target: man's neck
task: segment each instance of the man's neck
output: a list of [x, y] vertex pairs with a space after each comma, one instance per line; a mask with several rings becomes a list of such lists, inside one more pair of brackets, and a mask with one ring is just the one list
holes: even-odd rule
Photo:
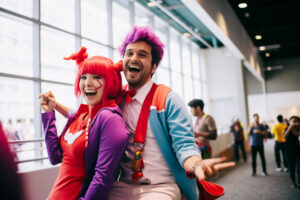
[[197, 117], [201, 119], [205, 114], [204, 112], [199, 112], [197, 116], [199, 116]]

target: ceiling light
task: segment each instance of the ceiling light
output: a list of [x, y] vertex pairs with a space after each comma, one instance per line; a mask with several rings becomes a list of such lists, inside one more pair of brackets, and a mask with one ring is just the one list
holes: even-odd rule
[[147, 3], [147, 6], [152, 7], [154, 7], [158, 4], [154, 1], [151, 1]]
[[248, 12], [246, 12], [245, 15], [245, 17], [249, 18], [250, 17], [250, 13]]
[[188, 32], [186, 32], [182, 34], [184, 35], [182, 36], [186, 37], [190, 37], [192, 35]]
[[262, 36], [261, 35], [257, 35], [256, 34], [255, 39], [258, 40], [262, 39]]
[[266, 50], [266, 47], [265, 46], [261, 46], [260, 45], [259, 50], [262, 51]]
[[268, 71], [271, 71], [272, 69], [271, 65], [270, 67], [269, 65], [267, 68]]
[[265, 53], [266, 58], [267, 57], [270, 57], [270, 53]]
[[242, 9], [247, 7], [247, 3], [243, 2], [241, 3], [240, 4], [239, 2], [238, 7]]

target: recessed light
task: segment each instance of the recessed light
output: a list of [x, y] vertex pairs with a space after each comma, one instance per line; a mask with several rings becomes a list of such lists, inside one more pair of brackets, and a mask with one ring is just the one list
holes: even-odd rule
[[184, 35], [182, 36], [186, 37], [190, 37], [192, 35], [190, 33], [186, 32], [182, 34]]
[[147, 3], [147, 6], [152, 7], [154, 7], [158, 4], [154, 1], [151, 1]]
[[265, 46], [261, 46], [260, 45], [259, 50], [262, 51], [266, 50], [266, 47]]
[[267, 57], [270, 57], [270, 53], [265, 53], [266, 58]]
[[255, 39], [258, 40], [262, 39], [262, 36], [261, 35], [257, 35], [256, 34]]
[[268, 71], [271, 71], [272, 69], [271, 65], [270, 67], [269, 65], [267, 68]]
[[247, 3], [243, 2], [241, 3], [240, 4], [239, 2], [238, 7], [242, 9], [247, 7]]

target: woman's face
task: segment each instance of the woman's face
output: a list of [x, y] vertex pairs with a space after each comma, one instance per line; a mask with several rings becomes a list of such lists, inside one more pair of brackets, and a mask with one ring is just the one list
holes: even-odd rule
[[80, 79], [79, 86], [81, 93], [81, 94], [86, 102], [90, 107], [93, 107], [98, 104], [102, 100], [105, 82], [105, 80], [101, 77], [97, 75], [88, 73], [86, 74], [81, 75]]

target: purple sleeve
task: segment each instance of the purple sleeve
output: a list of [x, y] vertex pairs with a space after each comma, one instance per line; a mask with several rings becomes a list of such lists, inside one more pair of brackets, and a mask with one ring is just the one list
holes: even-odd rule
[[99, 126], [100, 128], [100, 137], [98, 155], [97, 162], [95, 168], [95, 174], [84, 197], [80, 199], [90, 200], [94, 199], [101, 200], [107, 199], [110, 191], [114, 182], [116, 171], [118, 167], [122, 157], [125, 151], [129, 136], [129, 133], [126, 127], [124, 120], [118, 114], [114, 114], [110, 111], [105, 111], [101, 117], [94, 123], [103, 123]]
[[62, 160], [62, 150], [60, 146], [58, 141], [59, 139], [57, 134], [57, 130], [55, 124], [56, 120], [55, 113], [54, 111], [50, 112], [47, 112], [42, 114], [42, 121], [45, 137], [45, 141], [49, 158], [50, 161], [52, 165], [54, 165], [60, 163]]

